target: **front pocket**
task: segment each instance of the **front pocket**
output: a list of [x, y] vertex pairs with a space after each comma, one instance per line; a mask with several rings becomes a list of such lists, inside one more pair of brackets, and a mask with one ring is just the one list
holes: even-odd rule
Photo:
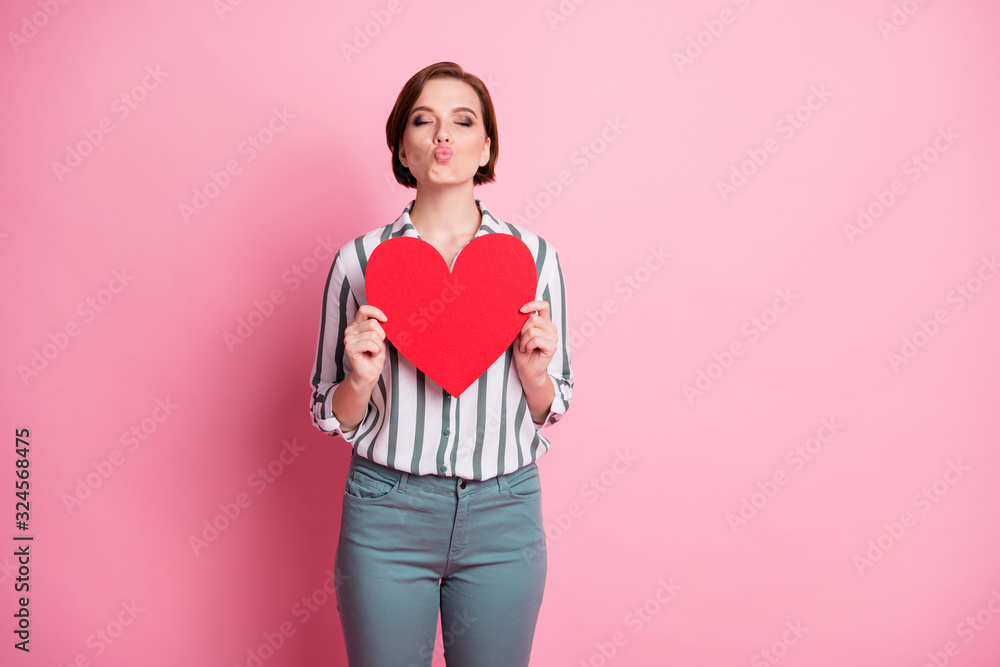
[[352, 469], [348, 477], [345, 493], [352, 498], [369, 500], [385, 497], [395, 488], [397, 482], [387, 480], [382, 476], [361, 466], [357, 466]]
[[508, 481], [508, 491], [512, 496], [520, 498], [533, 498], [539, 496], [541, 492], [540, 479], [536, 465], [532, 465], [530, 472], [522, 472], [521, 476], [516, 476], [512, 479]]

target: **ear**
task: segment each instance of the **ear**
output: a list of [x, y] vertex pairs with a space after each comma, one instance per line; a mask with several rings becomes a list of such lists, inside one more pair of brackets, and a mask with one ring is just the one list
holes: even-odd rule
[[491, 143], [490, 138], [487, 138], [482, 152], [479, 166], [483, 166], [487, 165], [491, 156]]
[[401, 141], [398, 148], [398, 155], [400, 163], [405, 167], [408, 168], [408, 166], [404, 148]]

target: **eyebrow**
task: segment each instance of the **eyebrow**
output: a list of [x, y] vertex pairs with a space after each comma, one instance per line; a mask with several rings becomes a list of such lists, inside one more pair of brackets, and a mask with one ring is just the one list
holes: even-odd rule
[[[455, 107], [452, 111], [453, 113], [462, 111], [470, 113], [475, 117], [477, 117], [476, 113], [469, 107]], [[411, 116], [418, 111], [424, 110], [429, 112], [433, 112], [433, 110], [426, 106], [420, 106], [414, 108], [411, 112]]]

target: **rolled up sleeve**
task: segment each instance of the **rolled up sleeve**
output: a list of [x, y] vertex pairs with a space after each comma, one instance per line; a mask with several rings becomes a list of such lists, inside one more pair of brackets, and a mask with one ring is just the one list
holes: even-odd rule
[[353, 295], [338, 251], [335, 256], [329, 273], [324, 292], [321, 318], [318, 337], [318, 348], [312, 371], [312, 393], [310, 407], [312, 423], [320, 431], [334, 437], [339, 436], [350, 443], [354, 443], [370, 410], [370, 404], [362, 422], [355, 429], [345, 432], [332, 410], [331, 405], [333, 393], [353, 369], [344, 349], [344, 330], [353, 321], [359, 307]]

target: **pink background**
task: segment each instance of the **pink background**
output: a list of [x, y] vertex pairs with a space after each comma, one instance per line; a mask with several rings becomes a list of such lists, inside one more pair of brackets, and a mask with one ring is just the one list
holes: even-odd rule
[[[346, 664], [335, 600], [322, 591], [336, 548], [349, 447], [314, 430], [306, 409], [324, 285], [333, 247], [395, 219], [415, 193], [392, 182], [383, 125], [408, 76], [438, 60], [454, 60], [486, 81], [495, 99], [501, 138], [496, 182], [475, 191], [499, 218], [531, 228], [558, 247], [567, 282], [576, 391], [568, 416], [549, 431], [553, 449], [541, 461], [549, 568], [532, 665], [1000, 665], [1000, 500], [997, 403], [997, 210], [1000, 6], [988, 0], [806, 3], [789, 0], [692, 2], [241, 2], [220, 16], [214, 2], [16, 2], [3, 3], [0, 271], [3, 283], [3, 527], [0, 531], [0, 663], [21, 665], [249, 665], [268, 635], [290, 629], [264, 666]], [[14, 429], [31, 428], [31, 654], [13, 650]], [[213, 520], [226, 528], [196, 553], [189, 540]], [[186, 221], [180, 209], [208, 186], [208, 206]], [[74, 169], [56, 173], [72, 146], [85, 154]], [[248, 339], [226, 339], [258, 308]], [[860, 206], [882, 214], [852, 233]], [[50, 356], [37, 374], [22, 376], [36, 352]], [[227, 527], [221, 508], [249, 500]], [[269, 141], [251, 158], [247, 138]], [[323, 600], [304, 618], [301, 599]], [[81, 482], [89, 496], [67, 507]], [[264, 483], [257, 470], [281, 471]]]

